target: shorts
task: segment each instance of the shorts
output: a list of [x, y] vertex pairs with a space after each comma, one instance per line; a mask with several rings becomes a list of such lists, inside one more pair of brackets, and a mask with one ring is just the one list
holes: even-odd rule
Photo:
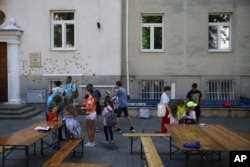
[[91, 120], [95, 120], [96, 118], [96, 112], [94, 112], [90, 114], [85, 116], [86, 119]]
[[118, 107], [117, 112], [116, 114], [117, 118], [121, 118], [120, 117], [122, 113], [123, 111], [124, 113], [125, 118], [126, 117], [130, 116], [128, 114], [128, 108], [126, 107]]

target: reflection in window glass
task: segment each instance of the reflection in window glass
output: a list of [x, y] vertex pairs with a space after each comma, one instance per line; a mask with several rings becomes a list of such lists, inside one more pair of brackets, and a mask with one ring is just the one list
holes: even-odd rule
[[162, 16], [142, 16], [142, 23], [162, 23]]
[[208, 36], [208, 49], [212, 51], [230, 51], [231, 49], [231, 14], [227, 13], [224, 13], [220, 14], [210, 14], [209, 17]]
[[70, 12], [71, 13], [54, 13], [54, 18], [53, 16], [54, 20], [74, 20], [74, 13]]
[[74, 25], [72, 24], [68, 24], [70, 25], [66, 25], [66, 46], [67, 48], [71, 48], [74, 47]]
[[150, 28], [148, 27], [143, 27], [142, 30], [142, 46], [143, 44], [142, 48], [145, 49], [150, 49]]
[[229, 49], [229, 42], [230, 41], [229, 37], [230, 39], [229, 34], [229, 26], [221, 26], [220, 29], [221, 32], [220, 45], [222, 49]]
[[162, 27], [156, 27], [154, 33], [154, 48], [157, 49], [162, 49]]
[[209, 26], [209, 38], [208, 36], [209, 40], [209, 49], [218, 49], [218, 45], [217, 41], [218, 37], [217, 30], [217, 26]]
[[60, 25], [54, 25], [54, 47], [62, 47], [62, 26]]
[[218, 14], [220, 15], [216, 14], [218, 15], [209, 15], [209, 21], [210, 23], [217, 22], [229, 22], [230, 20], [230, 15], [228, 14]]
[[163, 17], [161, 16], [142, 16], [142, 24], [141, 35], [142, 33], [141, 42], [141, 47], [142, 51], [163, 51]]
[[52, 31], [52, 35], [51, 40], [52, 38], [52, 44], [51, 48], [57, 50], [70, 50], [75, 49], [75, 27], [74, 12], [53, 12], [51, 13], [52, 21], [52, 27], [51, 25]]

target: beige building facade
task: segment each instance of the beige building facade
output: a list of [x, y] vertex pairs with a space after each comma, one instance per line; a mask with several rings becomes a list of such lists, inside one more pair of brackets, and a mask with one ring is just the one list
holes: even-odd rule
[[[249, 32], [250, 21], [248, 17], [250, 14], [250, 1], [246, 0], [210, 0], [206, 1], [196, 0], [136, 0], [134, 1], [130, 0], [128, 4], [123, 0], [123, 6], [128, 5], [128, 58], [126, 59], [126, 50], [123, 46], [123, 59], [122, 74], [124, 81], [128, 81], [130, 88], [130, 96], [134, 98], [159, 98], [160, 94], [154, 92], [160, 92], [163, 85], [167, 85], [172, 86], [172, 98], [185, 98], [187, 93], [191, 88], [192, 83], [196, 82], [203, 95], [203, 99], [219, 100], [234, 99], [238, 99], [244, 97], [250, 98], [249, 90], [250, 76], [250, 58], [249, 54], [250, 50], [250, 30]], [[127, 10], [123, 10], [123, 20], [125, 20]], [[127, 35], [123, 32], [123, 44]], [[126, 63], [127, 61], [129, 72], [126, 71]], [[129, 79], [126, 77], [129, 73]]]
[[[238, 99], [242, 97], [250, 98], [249, 86], [250, 80], [250, 49], [249, 45], [250, 39], [249, 25], [250, 5], [250, 0], [148, 0], [76, 0], [72, 1], [64, 0], [0, 0], [0, 21], [1, 73], [0, 77], [3, 81], [0, 87], [2, 93], [0, 97], [1, 102], [19, 103], [26, 102], [27, 90], [44, 90], [49, 91], [53, 86], [55, 79], [64, 81], [66, 76], [71, 75], [74, 81], [79, 87], [81, 97], [83, 97], [84, 84], [92, 83], [103, 92], [110, 90], [116, 80], [121, 80], [131, 98], [158, 99], [165, 85], [170, 85], [172, 89], [171, 98], [185, 98], [187, 93], [191, 88], [192, 83], [196, 82], [203, 94], [203, 98], [215, 100]], [[79, 98], [79, 102], [83, 99]]]

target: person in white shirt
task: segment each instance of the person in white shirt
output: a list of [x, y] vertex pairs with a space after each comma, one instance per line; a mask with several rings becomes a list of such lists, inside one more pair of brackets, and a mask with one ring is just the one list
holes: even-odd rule
[[187, 104], [187, 109], [183, 116], [183, 119], [186, 121], [183, 121], [187, 124], [197, 124], [198, 122], [196, 118], [195, 108], [197, 105], [197, 104], [191, 101], [190, 100]]

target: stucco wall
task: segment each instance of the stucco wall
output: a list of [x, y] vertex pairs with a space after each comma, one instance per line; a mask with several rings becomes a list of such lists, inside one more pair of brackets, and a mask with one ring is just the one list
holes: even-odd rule
[[[249, 64], [250, 60], [249, 54], [250, 50], [249, 44], [250, 40], [250, 30], [249, 32], [250, 20], [246, 18], [250, 15], [250, 1], [246, 0], [212, 0], [208, 1], [192, 0], [145, 0], [139, 0], [135, 1], [129, 1], [129, 72], [133, 81], [130, 86], [132, 97], [137, 97], [136, 92], [140, 80], [152, 80], [157, 79], [166, 81], [166, 85], [170, 85], [172, 81], [176, 83], [176, 97], [185, 97], [193, 82], [198, 82], [198, 88], [203, 92], [204, 98], [206, 97], [208, 79], [216, 79], [220, 80], [227, 79], [236, 81], [236, 99], [243, 95], [249, 97], [250, 95], [248, 92], [243, 92], [243, 90], [248, 90], [250, 86], [246, 84], [249, 80], [250, 68]], [[232, 13], [232, 37], [232, 51], [228, 52], [208, 52], [208, 15], [211, 13], [219, 13], [226, 12]], [[141, 51], [141, 14], [162, 14], [164, 19], [164, 52], [158, 53], [154, 52], [146, 53]], [[123, 76], [126, 77], [125, 68], [123, 66]], [[125, 63], [125, 52], [123, 49], [123, 60]]]

